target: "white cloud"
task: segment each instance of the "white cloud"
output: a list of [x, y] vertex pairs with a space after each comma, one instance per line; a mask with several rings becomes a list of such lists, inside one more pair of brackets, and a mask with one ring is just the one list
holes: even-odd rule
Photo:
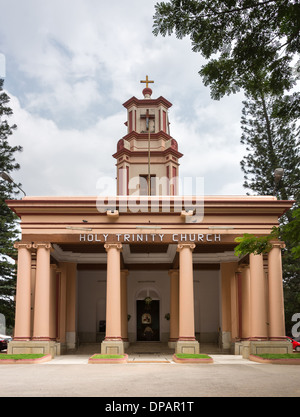
[[123, 124], [123, 113], [117, 113], [105, 119], [99, 119], [96, 124], [84, 131], [69, 129], [63, 130], [58, 128], [53, 121], [34, 116], [25, 110], [21, 108], [17, 98], [12, 97], [11, 105], [14, 110], [14, 116], [12, 121], [18, 121], [18, 129], [11, 138], [12, 144], [21, 144], [25, 150], [16, 156], [21, 166], [21, 170], [14, 175], [15, 180], [21, 182], [27, 194], [32, 195], [97, 195], [96, 185], [99, 177], [109, 175], [115, 177], [114, 160], [111, 155], [116, 151], [116, 137], [119, 138], [120, 130], [119, 126]]
[[216, 194], [235, 187], [240, 194], [242, 175], [239, 165], [243, 150], [239, 142], [240, 134], [241, 96], [226, 97], [218, 102], [210, 100], [209, 89], [204, 87], [198, 74], [203, 61], [200, 55], [191, 52], [189, 39], [178, 40], [174, 37], [153, 37], [152, 29], [155, 0], [148, 0], [142, 3], [138, 0], [115, 0], [111, 3], [101, 0], [46, 0], [6, 1], [0, 0], [2, 14], [0, 18], [0, 52], [5, 54], [7, 66], [5, 87], [12, 98], [12, 105], [18, 130], [13, 136], [13, 141], [23, 146], [24, 152], [17, 157], [22, 169], [15, 175], [30, 195], [95, 195], [97, 178], [102, 175], [115, 175], [115, 161], [111, 155], [115, 152], [117, 142], [125, 133], [126, 111], [121, 104], [132, 96], [141, 97], [142, 86], [139, 81], [147, 74], [154, 80], [153, 97], [162, 95], [173, 103], [170, 114], [172, 136], [178, 141], [180, 151], [184, 153], [181, 163], [181, 175], [189, 176], [196, 175], [205, 176], [206, 194]]

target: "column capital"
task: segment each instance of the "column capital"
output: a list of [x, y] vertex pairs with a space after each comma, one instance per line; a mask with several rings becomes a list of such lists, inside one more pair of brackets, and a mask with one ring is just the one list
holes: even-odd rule
[[122, 248], [122, 244], [120, 243], [107, 243], [109, 244], [105, 244], [104, 247], [106, 250], [107, 251], [114, 248], [115, 249], [120, 250], [121, 252]]
[[46, 249], [52, 249], [52, 247], [51, 243], [47, 242], [43, 242], [45, 243], [35, 243], [31, 246], [35, 249], [43, 248]]
[[187, 248], [191, 250], [192, 252], [195, 248], [197, 246], [193, 243], [181, 243], [177, 245], [177, 250], [179, 253], [182, 249]]
[[31, 243], [25, 243], [19, 242], [15, 242], [14, 244], [14, 248], [16, 249], [23, 248], [28, 249], [32, 249], [32, 247], [33, 247]]
[[272, 245], [272, 249], [275, 248], [284, 249], [286, 246], [284, 242], [280, 241], [271, 241], [270, 244]]

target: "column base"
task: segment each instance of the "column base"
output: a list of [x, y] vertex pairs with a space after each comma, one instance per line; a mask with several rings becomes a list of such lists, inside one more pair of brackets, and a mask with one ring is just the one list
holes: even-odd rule
[[231, 348], [232, 340], [231, 336], [231, 332], [227, 331], [222, 331], [221, 336], [221, 345], [223, 350], [230, 350]]
[[122, 342], [123, 340], [124, 350], [125, 351], [130, 345], [129, 340], [127, 339], [123, 339]]
[[270, 341], [270, 340], [261, 341], [257, 340], [253, 341], [249, 340], [250, 341], [242, 341], [242, 346], [241, 353], [244, 359], [248, 359], [250, 355], [263, 354], [267, 353], [271, 354], [275, 353], [276, 354], [289, 354], [293, 353], [292, 345], [289, 341], [285, 340]]
[[15, 336], [14, 341], [18, 341], [23, 342], [30, 341], [31, 339], [31, 337], [16, 337]]
[[171, 340], [171, 338], [168, 342], [168, 347], [170, 348], [174, 348], [175, 350], [176, 346], [177, 342], [178, 342], [178, 339]]
[[14, 340], [8, 343], [7, 354], [42, 354], [46, 355], [51, 354], [52, 357], [59, 356], [60, 354], [60, 343], [55, 341], [16, 341]]
[[66, 337], [66, 344], [67, 350], [75, 350], [76, 348], [76, 332], [67, 332], [65, 333]]
[[104, 340], [101, 344], [101, 354], [115, 354], [120, 355], [125, 353], [125, 349], [124, 342], [121, 340]]
[[199, 354], [200, 350], [200, 345], [198, 341], [194, 340], [187, 341], [185, 340], [179, 340], [176, 342], [175, 349], [175, 353], [180, 353], [195, 354]]

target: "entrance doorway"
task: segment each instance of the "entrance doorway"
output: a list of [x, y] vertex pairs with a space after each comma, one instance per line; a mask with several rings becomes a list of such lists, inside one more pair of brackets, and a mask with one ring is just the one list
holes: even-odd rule
[[152, 300], [149, 296], [143, 300], [137, 300], [137, 336], [137, 341], [160, 341], [160, 336], [159, 317], [160, 301], [158, 300]]

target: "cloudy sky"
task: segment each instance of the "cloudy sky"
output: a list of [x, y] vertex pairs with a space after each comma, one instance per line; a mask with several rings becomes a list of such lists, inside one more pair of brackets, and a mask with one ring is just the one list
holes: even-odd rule
[[198, 72], [204, 61], [201, 55], [192, 52], [189, 39], [179, 40], [174, 36], [164, 38], [152, 35], [152, 30], [155, 0], [114, 0], [110, 2], [99, 0], [0, 0], [0, 70], [5, 77], [5, 89], [11, 97], [11, 103], [14, 113], [11, 123], [15, 122], [19, 127], [11, 139], [11, 143], [23, 146], [23, 152], [15, 155], [22, 168], [13, 174], [15, 180], [21, 183], [27, 195], [71, 196], [98, 195], [101, 178], [115, 178], [115, 161], [112, 155], [116, 150], [117, 141], [125, 135], [126, 109], [121, 105], [133, 95], [141, 99], [143, 86], [140, 82], [147, 74], [152, 81], [153, 98], [163, 96], [173, 104], [169, 112], [171, 135], [178, 141], [179, 149], [185, 156], [181, 159], [180, 179], [204, 177], [204, 191], [206, 195], [239, 195], [247, 193], [242, 186], [243, 178], [239, 163], [245, 151], [240, 143], [240, 121], [243, 98], [241, 94], [215, 101], [210, 98], [210, 89], [204, 86]]

